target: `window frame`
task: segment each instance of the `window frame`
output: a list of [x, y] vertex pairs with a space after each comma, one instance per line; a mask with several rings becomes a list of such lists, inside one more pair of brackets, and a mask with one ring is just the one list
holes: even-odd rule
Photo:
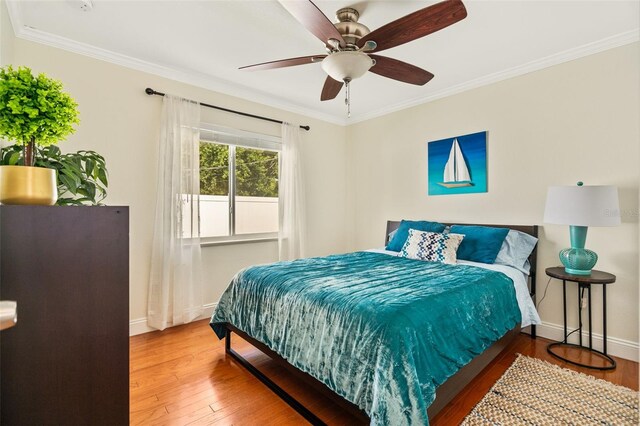
[[[279, 231], [272, 232], [236, 234], [236, 179], [236, 148], [238, 147], [273, 152], [277, 153], [278, 163], [278, 186], [280, 182], [280, 170], [282, 150], [280, 137], [271, 136], [208, 124], [202, 124], [200, 130], [200, 142], [228, 146], [228, 172], [229, 180], [228, 197], [229, 201], [228, 218], [229, 222], [228, 227], [229, 235], [200, 237], [200, 241], [203, 246], [256, 242], [276, 241], [278, 239]], [[226, 136], [222, 141], [214, 139], [216, 135], [222, 134]], [[242, 143], [232, 143], [235, 140]]]

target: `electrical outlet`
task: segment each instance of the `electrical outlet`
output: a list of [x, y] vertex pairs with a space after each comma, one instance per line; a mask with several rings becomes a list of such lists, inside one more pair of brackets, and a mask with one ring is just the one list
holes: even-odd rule
[[581, 299], [581, 309], [583, 309], [587, 308], [587, 299], [584, 295]]

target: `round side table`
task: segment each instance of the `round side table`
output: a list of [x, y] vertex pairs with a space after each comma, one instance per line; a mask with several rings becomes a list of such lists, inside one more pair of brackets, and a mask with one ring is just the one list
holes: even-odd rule
[[[590, 275], [575, 275], [567, 273], [563, 267], [550, 267], [545, 271], [548, 276], [562, 281], [563, 287], [564, 341], [551, 343], [547, 347], [547, 352], [557, 358], [572, 364], [582, 367], [600, 370], [611, 370], [616, 368], [616, 362], [612, 357], [607, 354], [606, 308], [606, 287], [616, 281], [616, 276], [606, 272], [594, 270]], [[603, 351], [593, 350], [592, 339], [591, 289], [591, 285], [602, 285], [603, 322]], [[566, 281], [578, 283], [578, 301], [579, 327], [577, 331], [579, 338], [579, 344], [568, 343], [567, 324], [567, 308]], [[573, 347], [587, 350], [598, 355], [606, 361], [608, 365], [603, 367], [584, 364], [568, 359], [553, 352], [553, 349], [560, 347]], [[589, 342], [588, 346], [583, 346], [582, 331], [582, 310], [581, 306], [585, 289], [588, 295], [588, 324]]]

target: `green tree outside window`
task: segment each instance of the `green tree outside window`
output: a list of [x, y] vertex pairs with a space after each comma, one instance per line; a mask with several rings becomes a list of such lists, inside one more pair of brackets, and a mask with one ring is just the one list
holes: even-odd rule
[[[278, 152], [240, 147], [236, 147], [236, 196], [273, 197], [278, 197]], [[228, 195], [229, 177], [229, 146], [205, 142], [200, 142], [200, 194], [205, 195]]]

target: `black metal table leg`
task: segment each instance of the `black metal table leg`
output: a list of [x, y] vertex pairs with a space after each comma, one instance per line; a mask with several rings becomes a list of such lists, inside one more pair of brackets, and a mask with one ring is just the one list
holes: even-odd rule
[[567, 281], [563, 280], [563, 304], [564, 334], [564, 342], [567, 343], [567, 315], [566, 294], [566, 282]]
[[579, 320], [578, 324], [579, 326], [578, 330], [579, 340], [579, 346], [582, 346], [582, 297], [581, 297], [583, 292], [581, 292], [583, 286], [579, 285], [578, 286], [578, 312]]
[[[551, 343], [547, 346], [547, 352], [556, 358], [569, 363], [582, 367], [600, 370], [611, 370], [616, 368], [616, 362], [612, 357], [607, 354], [606, 309], [606, 285], [615, 282], [615, 276], [601, 271], [592, 271], [592, 274], [588, 276], [578, 276], [569, 274], [561, 267], [547, 268], [546, 272], [550, 277], [562, 280], [563, 288], [563, 320], [564, 340]], [[592, 314], [591, 299], [592, 295], [591, 288], [591, 284], [603, 284], [603, 351], [599, 351], [593, 348]], [[569, 336], [567, 318], [567, 307], [566, 284], [567, 280], [578, 283], [578, 318], [579, 322], [578, 329], [570, 333], [579, 332], [579, 344], [569, 343], [568, 340]], [[575, 348], [590, 352], [597, 355], [607, 362], [603, 367], [585, 364], [567, 358], [554, 352], [556, 347]], [[588, 347], [583, 345], [582, 301], [586, 289], [587, 293], [588, 301], [588, 313], [589, 342]]]
[[[533, 271], [530, 276], [531, 288], [530, 294], [532, 297], [535, 305], [537, 302], [537, 296], [536, 279], [536, 275], [535, 271]], [[535, 324], [530, 325], [530, 337], [534, 340], [537, 336], [537, 329]]]
[[[603, 286], [603, 353], [607, 355], [607, 331], [606, 312], [606, 286]], [[614, 361], [614, 365], [615, 367], [615, 363]]]
[[589, 321], [588, 325], [589, 329], [589, 349], [593, 349], [592, 340], [592, 321], [591, 300], [591, 285], [587, 285], [588, 295], [588, 311]]

